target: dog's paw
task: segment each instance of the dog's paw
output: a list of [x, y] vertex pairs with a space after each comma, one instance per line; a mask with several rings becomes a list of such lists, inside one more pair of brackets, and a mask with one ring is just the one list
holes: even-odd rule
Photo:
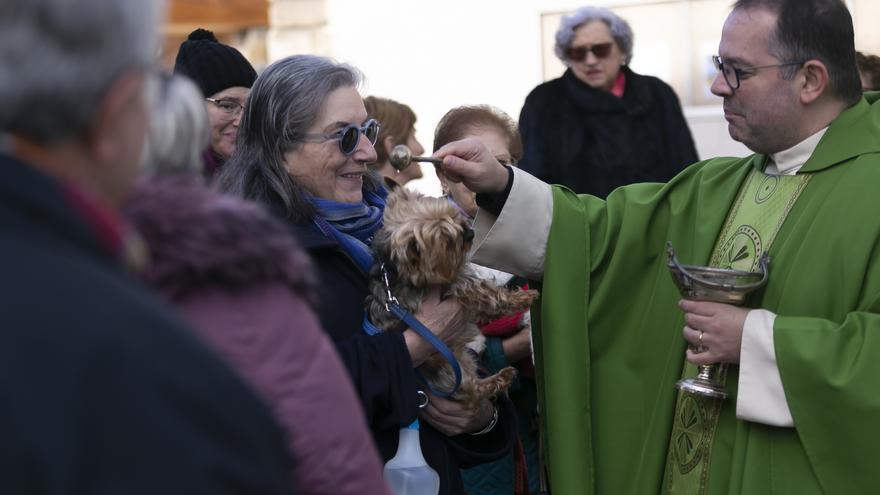
[[507, 299], [508, 303], [518, 311], [522, 311], [530, 307], [534, 300], [538, 298], [539, 294], [537, 290], [530, 289], [526, 290], [519, 290], [511, 291]]
[[498, 394], [507, 390], [510, 386], [517, 375], [516, 369], [512, 367], [505, 367], [497, 373], [488, 377], [478, 380], [476, 387], [476, 391], [475, 396], [480, 399], [485, 398], [494, 399]]
[[499, 371], [495, 376], [496, 377], [496, 385], [498, 389], [496, 393], [499, 392], [506, 391], [515, 379], [517, 375], [517, 370], [513, 367], [508, 366]]

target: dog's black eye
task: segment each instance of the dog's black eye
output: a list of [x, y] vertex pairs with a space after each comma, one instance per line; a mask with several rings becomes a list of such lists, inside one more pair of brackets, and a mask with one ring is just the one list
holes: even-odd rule
[[462, 236], [465, 242], [469, 242], [473, 240], [475, 234], [473, 229], [467, 226], [465, 226], [463, 230]]

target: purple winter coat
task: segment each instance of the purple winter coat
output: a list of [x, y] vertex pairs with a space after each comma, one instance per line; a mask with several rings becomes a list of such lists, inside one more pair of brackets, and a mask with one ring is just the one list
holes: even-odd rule
[[169, 177], [141, 182], [123, 209], [145, 240], [152, 259], [142, 278], [167, 297], [209, 346], [218, 353], [253, 387], [270, 408], [287, 435], [287, 443], [292, 462], [292, 478], [296, 493], [319, 495], [390, 494], [382, 478], [382, 466], [355, 393], [333, 345], [321, 329], [307, 298], [312, 285], [309, 261], [284, 225], [278, 223], [258, 206], [211, 190], [186, 177]]

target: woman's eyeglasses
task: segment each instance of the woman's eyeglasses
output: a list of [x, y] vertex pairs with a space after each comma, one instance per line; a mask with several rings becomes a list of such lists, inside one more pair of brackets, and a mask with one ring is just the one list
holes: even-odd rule
[[216, 99], [208, 97], [206, 100], [212, 103], [226, 115], [232, 117], [236, 116], [243, 111], [243, 105], [237, 101], [228, 99]]
[[580, 61], [585, 59], [588, 53], [592, 53], [598, 59], [602, 59], [608, 57], [612, 50], [613, 42], [607, 42], [605, 43], [601, 43], [590, 46], [570, 47], [567, 48], [564, 53], [567, 59], [574, 61]]
[[374, 119], [369, 119], [361, 126], [353, 124], [349, 124], [338, 131], [330, 133], [305, 134], [303, 140], [319, 142], [331, 140], [338, 140], [340, 149], [343, 154], [347, 156], [353, 154], [357, 148], [360, 137], [360, 133], [364, 135], [373, 146], [377, 141], [380, 127], [380, 123]]

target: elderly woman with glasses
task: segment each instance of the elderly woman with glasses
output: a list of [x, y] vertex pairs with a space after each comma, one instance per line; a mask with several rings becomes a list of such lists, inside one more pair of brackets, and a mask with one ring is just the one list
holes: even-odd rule
[[[218, 178], [221, 189], [260, 202], [286, 221], [312, 259], [318, 275], [318, 315], [324, 329], [332, 338], [355, 386], [369, 426], [383, 460], [391, 459], [397, 450], [399, 429], [410, 424], [419, 414], [419, 387], [414, 369], [432, 353], [434, 348], [410, 329], [371, 335], [364, 331], [364, 300], [369, 292], [367, 272], [372, 262], [371, 239], [381, 223], [386, 193], [380, 177], [366, 167], [376, 161], [375, 146], [380, 124], [368, 115], [358, 89], [362, 77], [355, 68], [322, 57], [302, 55], [282, 59], [266, 68], [254, 85], [242, 119], [237, 149]], [[425, 459], [441, 476], [440, 494], [464, 494], [459, 469], [501, 457], [513, 447], [515, 420], [512, 404], [503, 397], [495, 404], [487, 400], [471, 410], [456, 402], [431, 395], [431, 406], [422, 410], [421, 446]], [[429, 296], [415, 316], [444, 341], [461, 322], [461, 309], [453, 300], [440, 301], [439, 290]]]
[[251, 87], [256, 79], [256, 72], [246, 58], [235, 48], [219, 42], [211, 31], [196, 28], [181, 45], [175, 60], [174, 73], [185, 75], [194, 81], [203, 93], [210, 123], [210, 147], [203, 153], [204, 173], [207, 178], [211, 179], [234, 151], [241, 115]]
[[667, 84], [657, 78], [636, 74], [628, 66], [632, 58], [633, 34], [627, 22], [609, 10], [597, 7], [584, 7], [562, 18], [556, 37], [555, 53], [568, 68], [561, 77], [539, 85], [527, 96], [520, 117], [519, 128], [523, 139], [524, 155], [520, 167], [545, 181], [564, 185], [579, 193], [588, 193], [604, 198], [617, 187], [634, 182], [665, 182], [686, 166], [697, 161], [697, 153], [677, 96]]

